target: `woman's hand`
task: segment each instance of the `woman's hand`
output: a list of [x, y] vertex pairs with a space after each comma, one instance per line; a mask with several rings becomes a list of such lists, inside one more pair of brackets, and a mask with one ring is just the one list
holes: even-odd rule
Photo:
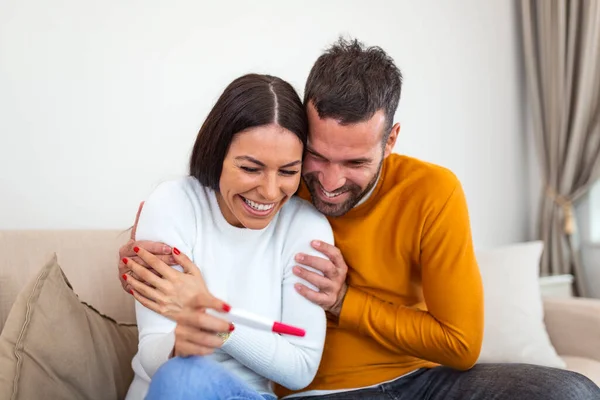
[[183, 268], [183, 273], [172, 268], [159, 258], [142, 248], [135, 247], [134, 251], [153, 271], [129, 258], [122, 260], [142, 282], [128, 274], [123, 277], [133, 288], [132, 294], [142, 304], [148, 308], [168, 318], [176, 320], [174, 356], [204, 355], [211, 354], [215, 348], [220, 348], [224, 341], [216, 334], [233, 331], [233, 325], [223, 319], [207, 314], [205, 309], [210, 308], [223, 312], [228, 312], [230, 308], [228, 304], [214, 297], [208, 290], [199, 270], [188, 257], [181, 253], [177, 248], [173, 248], [173, 255], [175, 262]]
[[235, 326], [224, 320], [206, 313], [206, 308], [203, 307], [199, 297], [195, 297], [189, 302], [185, 306], [182, 311], [178, 314], [175, 332], [175, 344], [173, 352], [174, 356], [187, 356], [198, 355], [202, 356], [212, 354], [216, 348], [220, 348], [225, 340], [218, 335], [219, 333], [232, 332]]
[[[198, 267], [186, 256], [177, 249], [173, 247], [173, 255], [175, 262], [183, 268], [183, 272], [173, 269], [159, 258], [142, 248], [135, 247], [134, 251], [152, 270], [139, 264], [131, 258], [123, 258], [122, 262], [127, 265], [133, 274], [123, 274], [122, 278], [134, 289], [130, 293], [144, 306], [172, 320], [176, 320], [179, 314], [187, 303], [194, 304], [196, 308], [212, 308], [219, 311], [229, 311], [229, 306], [224, 302], [214, 297], [208, 290]], [[134, 275], [140, 279], [135, 279]]]

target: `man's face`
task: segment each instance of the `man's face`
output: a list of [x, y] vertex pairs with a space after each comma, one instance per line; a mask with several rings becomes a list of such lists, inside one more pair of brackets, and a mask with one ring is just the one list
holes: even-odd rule
[[303, 165], [303, 177], [311, 194], [314, 206], [322, 213], [328, 216], [341, 216], [355, 206], [375, 184], [384, 158], [390, 154], [399, 130], [399, 125], [395, 125], [390, 136], [384, 147], [382, 141], [385, 134], [385, 115], [382, 109], [376, 112], [370, 120], [344, 126], [332, 118], [320, 119], [312, 103], [309, 103], [307, 109], [309, 124], [309, 138]]

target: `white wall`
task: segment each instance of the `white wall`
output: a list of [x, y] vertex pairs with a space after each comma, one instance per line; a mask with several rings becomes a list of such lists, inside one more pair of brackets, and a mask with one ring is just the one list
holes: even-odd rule
[[394, 57], [406, 77], [397, 119], [404, 125], [396, 151], [448, 166], [460, 177], [467, 192], [476, 246], [486, 246], [518, 241], [526, 238], [528, 197], [522, 110], [522, 79], [514, 2], [468, 0], [442, 1], [309, 1], [289, 3], [273, 0], [257, 2], [140, 1], [2, 0], [0, 8], [0, 229], [125, 228], [131, 223], [138, 204], [158, 182], [185, 173], [190, 149], [202, 120], [225, 85], [239, 75], [251, 71], [272, 73], [288, 80], [301, 92], [311, 65], [323, 49], [341, 33], [351, 34], [370, 44], [380, 45]]

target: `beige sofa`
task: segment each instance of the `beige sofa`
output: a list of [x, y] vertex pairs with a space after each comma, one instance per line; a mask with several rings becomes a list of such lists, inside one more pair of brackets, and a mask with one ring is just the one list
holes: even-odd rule
[[[0, 231], [0, 331], [3, 326], [17, 295], [27, 282], [31, 280], [53, 253], [57, 254], [59, 263], [80, 299], [120, 322], [135, 323], [133, 298], [121, 289], [116, 266], [118, 257], [117, 250], [128, 238], [128, 232], [91, 230], [89, 231]], [[600, 385], [600, 300], [546, 298], [544, 302], [546, 326], [552, 342], [558, 353], [566, 362], [568, 368], [584, 374]]]

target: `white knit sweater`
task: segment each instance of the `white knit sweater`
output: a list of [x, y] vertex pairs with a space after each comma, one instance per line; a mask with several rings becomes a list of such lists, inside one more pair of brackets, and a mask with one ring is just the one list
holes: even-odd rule
[[[325, 257], [310, 247], [310, 242], [315, 239], [333, 243], [333, 233], [327, 220], [307, 202], [296, 197], [290, 199], [265, 229], [255, 230], [234, 227], [225, 220], [219, 208], [214, 191], [200, 185], [195, 178], [187, 177], [161, 184], [146, 201], [138, 225], [136, 239], [162, 242], [177, 248], [190, 257], [200, 269], [211, 293], [234, 307], [242, 308], [266, 317], [304, 328], [307, 336], [301, 338], [260, 331], [237, 324], [235, 330], [222, 348], [210, 356], [260, 393], [272, 393], [271, 380], [291, 389], [302, 389], [312, 381], [320, 362], [325, 337], [326, 321], [323, 310], [302, 297], [294, 290], [294, 284], [300, 280], [292, 272], [295, 254], [300, 252]], [[142, 399], [146, 394], [151, 377], [166, 360], [173, 348], [175, 323], [135, 302], [139, 336], [138, 352], [132, 361], [135, 377], [128, 394], [127, 399]]]

